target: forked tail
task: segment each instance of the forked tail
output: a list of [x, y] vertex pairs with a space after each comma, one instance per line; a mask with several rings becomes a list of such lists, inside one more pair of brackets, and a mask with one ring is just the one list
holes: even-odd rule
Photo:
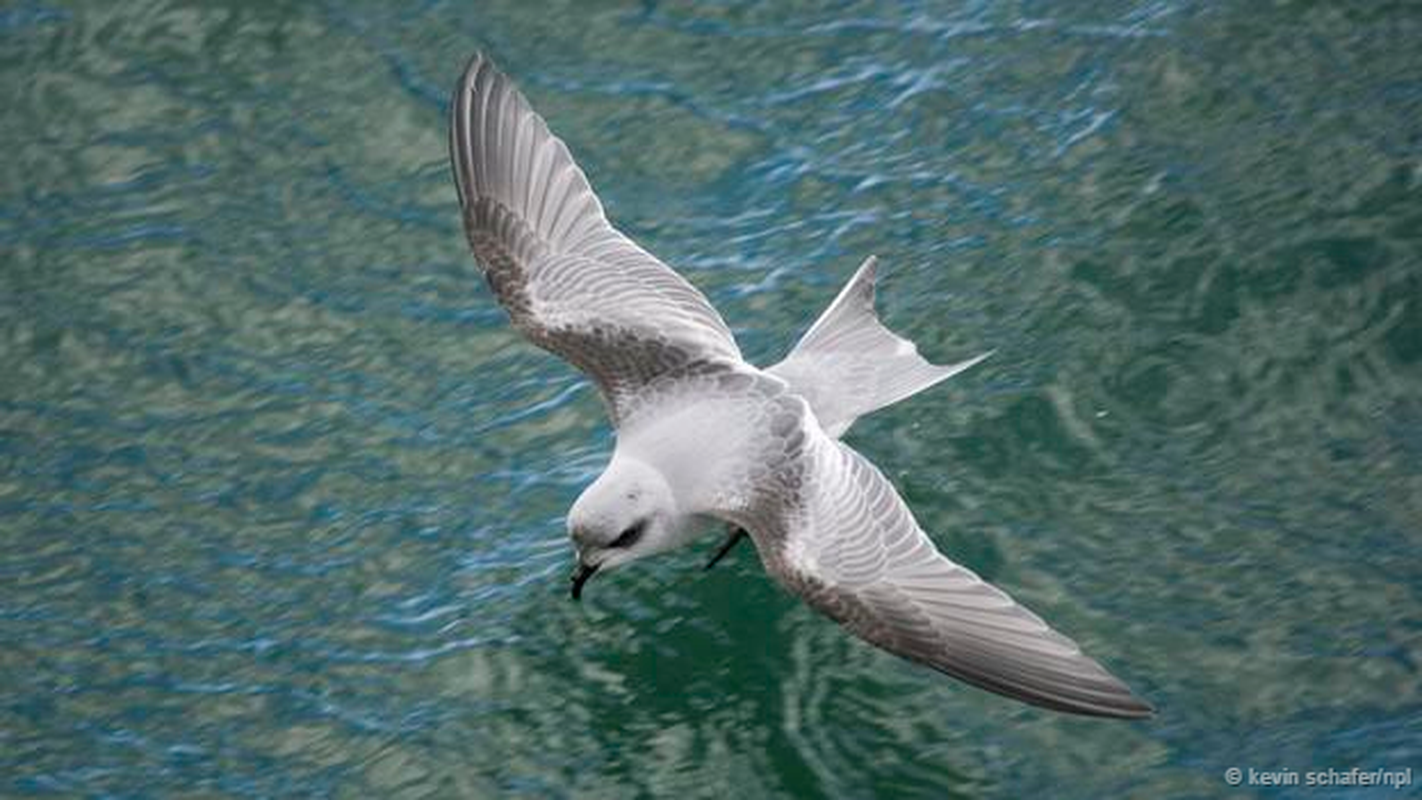
[[810, 405], [824, 430], [835, 438], [843, 434], [858, 417], [911, 396], [984, 360], [991, 352], [951, 365], [933, 365], [919, 355], [914, 344], [888, 330], [879, 320], [874, 309], [876, 258], [871, 255], [785, 359], [766, 370], [788, 382]]

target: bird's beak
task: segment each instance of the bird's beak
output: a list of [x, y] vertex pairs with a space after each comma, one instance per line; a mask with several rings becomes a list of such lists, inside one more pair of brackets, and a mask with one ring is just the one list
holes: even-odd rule
[[599, 565], [590, 565], [580, 560], [577, 566], [571, 576], [571, 596], [575, 601], [580, 600], [581, 591], [583, 586], [599, 569]]

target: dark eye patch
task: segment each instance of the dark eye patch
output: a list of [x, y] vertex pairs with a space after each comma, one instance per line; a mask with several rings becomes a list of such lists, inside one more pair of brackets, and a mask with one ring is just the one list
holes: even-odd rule
[[642, 520], [620, 533], [617, 538], [610, 542], [609, 547], [616, 548], [624, 548], [632, 545], [639, 540], [645, 531], [646, 521]]

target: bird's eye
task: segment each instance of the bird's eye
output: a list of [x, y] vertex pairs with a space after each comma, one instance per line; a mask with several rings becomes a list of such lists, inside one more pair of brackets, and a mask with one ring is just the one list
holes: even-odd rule
[[644, 532], [646, 525], [645, 519], [629, 527], [620, 533], [609, 545], [609, 547], [618, 548], [622, 548], [629, 547], [638, 541]]

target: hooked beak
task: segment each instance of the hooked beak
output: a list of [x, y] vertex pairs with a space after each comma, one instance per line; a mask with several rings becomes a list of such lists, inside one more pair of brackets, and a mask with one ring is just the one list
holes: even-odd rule
[[590, 565], [580, 560], [577, 566], [571, 576], [571, 596], [575, 601], [579, 601], [583, 585], [599, 570], [599, 565]]

